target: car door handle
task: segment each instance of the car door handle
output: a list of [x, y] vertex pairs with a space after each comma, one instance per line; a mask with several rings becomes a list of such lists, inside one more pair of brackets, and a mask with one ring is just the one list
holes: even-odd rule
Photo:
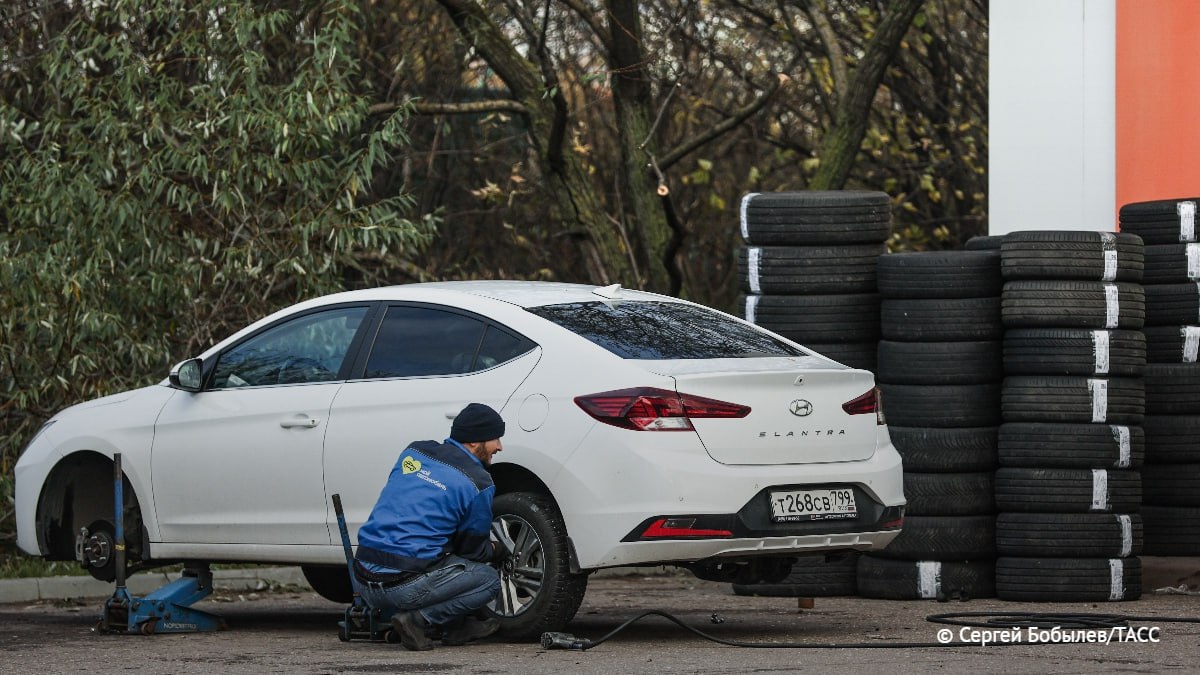
[[309, 429], [314, 428], [319, 425], [320, 421], [308, 415], [298, 415], [286, 418], [280, 421], [281, 428], [305, 428]]

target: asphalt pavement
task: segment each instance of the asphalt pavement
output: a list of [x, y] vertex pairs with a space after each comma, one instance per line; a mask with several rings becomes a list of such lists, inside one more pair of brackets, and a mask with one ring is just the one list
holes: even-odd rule
[[[100, 596], [18, 601], [0, 605], [0, 660], [6, 673], [113, 672], [135, 669], [150, 673], [367, 673], [372, 672], [533, 673], [764, 673], [815, 670], [867, 675], [918, 672], [1042, 673], [1194, 671], [1200, 657], [1200, 598], [1195, 594], [1196, 559], [1176, 559], [1168, 566], [1149, 559], [1152, 572], [1141, 600], [1116, 603], [1015, 603], [983, 598], [965, 602], [887, 601], [851, 597], [814, 599], [810, 608], [796, 599], [734, 596], [728, 584], [700, 581], [684, 573], [609, 572], [592, 578], [582, 607], [568, 630], [579, 637], [597, 640], [647, 609], [668, 612], [686, 625], [725, 642], [755, 643], [757, 648], [743, 648], [708, 640], [659, 616], [648, 616], [588, 651], [546, 650], [536, 643], [491, 641], [457, 648], [440, 646], [432, 652], [408, 652], [398, 645], [338, 640], [335, 629], [344, 607], [321, 599], [308, 588], [262, 568], [232, 588], [218, 575], [215, 593], [196, 607], [223, 615], [230, 629], [218, 633], [140, 636], [93, 632], [110, 584]], [[1115, 627], [1082, 631], [1004, 627], [1013, 617], [1029, 613], [1141, 616]], [[982, 613], [993, 615], [968, 619], [986, 622], [984, 628], [929, 622], [930, 614]], [[1152, 585], [1182, 580], [1174, 592], [1153, 592]]]

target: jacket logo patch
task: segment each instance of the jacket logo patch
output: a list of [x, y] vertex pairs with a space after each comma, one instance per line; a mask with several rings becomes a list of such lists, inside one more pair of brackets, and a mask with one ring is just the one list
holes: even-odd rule
[[411, 457], [405, 457], [402, 461], [402, 471], [405, 475], [413, 473], [421, 469], [421, 462]]

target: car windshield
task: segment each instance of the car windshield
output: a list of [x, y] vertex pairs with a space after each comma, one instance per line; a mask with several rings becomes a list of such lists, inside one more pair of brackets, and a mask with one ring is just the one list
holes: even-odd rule
[[597, 301], [532, 307], [527, 309], [532, 313], [555, 323], [626, 359], [651, 360], [773, 357], [778, 356], [801, 356], [807, 353], [763, 332], [712, 310], [692, 305], [668, 302], [626, 301], [609, 302]]

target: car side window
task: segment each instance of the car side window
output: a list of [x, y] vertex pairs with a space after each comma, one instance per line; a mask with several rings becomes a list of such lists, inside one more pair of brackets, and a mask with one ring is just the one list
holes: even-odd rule
[[336, 380], [355, 336], [367, 312], [368, 307], [347, 307], [304, 315], [268, 329], [221, 354], [211, 380], [210, 389], [223, 389], [253, 386], [323, 382]]
[[461, 374], [484, 369], [503, 362], [532, 348], [532, 343], [470, 316], [428, 307], [394, 306], [388, 309], [381, 325], [366, 366], [365, 378], [411, 377]]
[[530, 350], [534, 345], [528, 340], [511, 334], [494, 326], [489, 326], [485, 334], [472, 370], [482, 370], [493, 367], [512, 359]]

